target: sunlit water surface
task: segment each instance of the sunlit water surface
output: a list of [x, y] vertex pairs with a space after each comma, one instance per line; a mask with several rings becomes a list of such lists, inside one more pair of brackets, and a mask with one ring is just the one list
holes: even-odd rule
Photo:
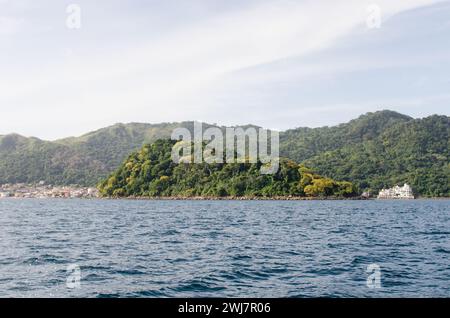
[[[357, 297], [362, 296], [413, 297], [450, 296], [450, 200], [378, 201], [125, 201], [117, 200], [54, 200], [0, 199], [0, 297], [229, 297]], [[367, 266], [376, 263], [380, 268], [380, 288], [369, 288]], [[68, 288], [67, 279], [72, 273], [66, 269], [71, 263], [80, 267], [81, 279], [79, 288]]]

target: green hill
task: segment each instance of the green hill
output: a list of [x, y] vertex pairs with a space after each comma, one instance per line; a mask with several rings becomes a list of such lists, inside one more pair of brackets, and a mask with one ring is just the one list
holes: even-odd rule
[[396, 125], [410, 121], [413, 118], [391, 111], [386, 110], [373, 113], [368, 113], [346, 123], [331, 127], [309, 128], [300, 128], [288, 130], [280, 135], [280, 151], [283, 156], [301, 162], [321, 153], [341, 148], [348, 145], [352, 145], [376, 138], [384, 131]]
[[137, 150], [145, 143], [152, 142], [160, 138], [168, 138], [174, 128], [184, 126], [189, 127], [190, 123], [177, 123], [149, 124], [131, 123], [129, 124], [118, 124], [92, 132], [77, 138], [73, 137], [52, 142], [40, 140], [36, 138], [27, 138], [17, 135], [0, 136], [0, 183], [33, 183], [42, 180], [52, 184], [65, 185], [69, 184], [94, 185], [104, 178], [120, 165], [123, 160], [133, 151]]
[[172, 148], [176, 141], [168, 140], [159, 140], [152, 144], [145, 145], [140, 151], [132, 153], [116, 171], [99, 185], [99, 189], [102, 195], [117, 197], [192, 197], [196, 196], [209, 197], [224, 197], [228, 196], [239, 197], [310, 196], [335, 196], [346, 197], [356, 195], [356, 190], [350, 182], [337, 182], [328, 178], [323, 178], [313, 173], [308, 169], [284, 158], [280, 162], [280, 168], [275, 175], [264, 175], [260, 173], [261, 163], [191, 164], [175, 164], [171, 158]]
[[[450, 125], [448, 116], [432, 116], [422, 119], [416, 119], [391, 111], [381, 111], [363, 115], [347, 123], [331, 127], [309, 128], [297, 128], [280, 133], [280, 155], [300, 163], [304, 163], [322, 175], [339, 180], [353, 181], [362, 190], [369, 188], [375, 191], [384, 186], [392, 186], [397, 183], [410, 182], [417, 194], [429, 196], [449, 196], [449, 133]], [[79, 137], [68, 138], [51, 142], [14, 135], [0, 136], [0, 183], [33, 183], [43, 180], [48, 183], [63, 185], [68, 184], [95, 185], [120, 166], [130, 153], [139, 149], [145, 144], [154, 142], [159, 139], [169, 138], [173, 130], [178, 127], [184, 127], [192, 130], [193, 122], [148, 124], [137, 123], [118, 124], [95, 131]]]
[[[170, 138], [172, 131], [176, 128], [183, 127], [193, 132], [193, 121], [189, 122], [152, 124], [139, 123], [117, 124], [88, 133], [80, 137], [74, 137], [53, 141], [44, 141], [33, 137], [29, 138], [15, 134], [0, 136], [0, 184], [11, 183], [36, 183], [42, 180], [49, 184], [66, 185], [74, 184], [95, 186], [100, 180], [105, 178], [121, 164], [130, 153], [137, 150], [147, 143], [151, 143], [159, 139]], [[205, 129], [214, 125], [203, 124]]]
[[53, 184], [89, 183], [96, 182], [90, 176], [105, 173], [108, 169], [103, 162], [91, 157], [85, 153], [78, 152], [76, 149], [67, 145], [54, 142], [43, 141], [36, 138], [27, 138], [17, 135], [0, 136], [0, 183], [32, 183], [44, 180]]
[[395, 184], [410, 183], [417, 194], [425, 196], [450, 196], [450, 164], [449, 160], [450, 118], [446, 116], [435, 116], [399, 123], [385, 130], [375, 137], [356, 144], [348, 144], [338, 149], [322, 153], [306, 160], [305, 163], [326, 176], [354, 182], [362, 189], [378, 190], [384, 187], [390, 187]]

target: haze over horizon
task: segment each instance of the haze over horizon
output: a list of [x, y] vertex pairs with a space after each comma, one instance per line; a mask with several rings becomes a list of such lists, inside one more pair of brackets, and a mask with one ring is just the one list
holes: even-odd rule
[[[387, 109], [417, 118], [435, 114], [449, 115], [450, 31], [450, 1], [424, 0], [392, 1], [287, 1], [255, 1], [194, 0], [187, 3], [174, 0], [140, 2], [136, 0], [124, 3], [117, 0], [92, 2], [81, 0], [75, 2], [81, 9], [81, 29], [71, 29], [66, 26], [68, 2], [19, 0], [0, 0], [0, 135], [14, 133], [51, 140], [80, 135], [116, 123], [138, 122], [147, 123], [175, 122], [195, 120], [227, 126], [249, 124], [280, 130], [301, 127], [331, 126], [348, 121], [368, 112]], [[381, 10], [380, 28], [368, 26], [367, 20], [373, 11], [367, 9], [375, 2]]]

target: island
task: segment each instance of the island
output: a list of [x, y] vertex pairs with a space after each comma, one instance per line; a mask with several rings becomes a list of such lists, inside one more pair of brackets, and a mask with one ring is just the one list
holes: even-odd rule
[[176, 141], [161, 139], [152, 144], [145, 145], [138, 151], [131, 154], [116, 171], [98, 185], [100, 195], [104, 197], [123, 198], [190, 198], [216, 199], [221, 198], [244, 199], [258, 199], [270, 198], [274, 199], [315, 198], [353, 198], [358, 196], [358, 189], [349, 181], [338, 181], [318, 175], [308, 168], [289, 159], [281, 158], [278, 173], [265, 175], [260, 173], [262, 162], [252, 163], [174, 163], [171, 158], [171, 152]]

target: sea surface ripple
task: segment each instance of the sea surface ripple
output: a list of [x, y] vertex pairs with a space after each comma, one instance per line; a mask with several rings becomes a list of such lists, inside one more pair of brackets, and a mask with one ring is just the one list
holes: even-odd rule
[[[374, 201], [167, 201], [20, 199], [0, 199], [0, 297], [380, 297], [450, 297], [450, 200]], [[380, 288], [368, 288], [367, 281], [370, 274], [367, 269], [371, 263], [380, 266]], [[80, 267], [81, 279], [79, 288], [69, 288], [66, 282], [71, 272], [66, 269], [73, 264]]]

